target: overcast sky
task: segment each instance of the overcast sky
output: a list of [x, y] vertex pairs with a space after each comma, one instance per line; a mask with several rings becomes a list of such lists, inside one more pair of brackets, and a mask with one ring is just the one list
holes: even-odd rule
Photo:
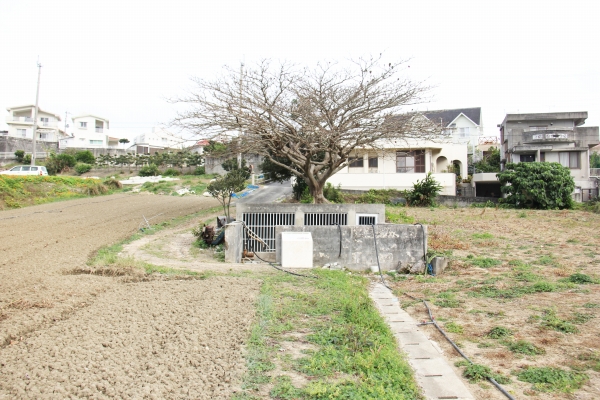
[[433, 101], [420, 107], [426, 109], [482, 107], [485, 133], [493, 136], [507, 112], [589, 111], [588, 125], [600, 125], [600, 1], [551, 1], [547, 0], [493, 1], [393, 1], [305, 0], [301, 2], [251, 0], [219, 1], [85, 0], [0, 0], [0, 34], [2, 54], [0, 61], [0, 107], [4, 116], [0, 121], [0, 129], [5, 129], [6, 107], [35, 103], [38, 55], [42, 66], [40, 108], [60, 115], [90, 113], [109, 119], [112, 136], [131, 136], [151, 130], [152, 126], [169, 121], [174, 115], [174, 106], [166, 102], [165, 98], [182, 94], [192, 86], [189, 78], [193, 76], [209, 79], [218, 75], [223, 65], [238, 66], [241, 61], [249, 63], [268, 58], [312, 65], [321, 60], [340, 60], [383, 52], [390, 59], [411, 59], [409, 77], [435, 86], [431, 93]]

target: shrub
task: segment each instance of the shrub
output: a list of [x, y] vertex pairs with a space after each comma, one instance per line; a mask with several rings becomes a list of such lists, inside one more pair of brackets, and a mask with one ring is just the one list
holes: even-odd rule
[[508, 163], [504, 171], [497, 175], [503, 191], [506, 197], [498, 201], [502, 203], [511, 205], [520, 208], [547, 209], [569, 209], [573, 207], [572, 195], [575, 185], [569, 169], [558, 163], [540, 162], [524, 162], [519, 164]]
[[30, 164], [31, 162], [31, 154], [26, 154], [23, 159], [23, 163], [26, 164]]
[[499, 148], [491, 147], [489, 150], [490, 153], [481, 160], [473, 164], [474, 169], [473, 173], [487, 173], [500, 172], [501, 169], [500, 166], [501, 157]]
[[91, 151], [87, 150], [83, 151], [80, 151], [76, 152], [74, 156], [76, 160], [77, 161], [81, 163], [90, 164], [92, 165], [95, 164], [95, 158]]
[[576, 273], [569, 276], [569, 281], [578, 284], [588, 284], [595, 283], [593, 279], [589, 276], [585, 274], [580, 273]]
[[404, 195], [408, 203], [415, 206], [433, 206], [435, 203], [435, 199], [443, 187], [433, 178], [430, 171], [423, 180], [419, 180], [413, 185], [413, 189], [408, 191], [404, 191]]
[[75, 165], [75, 170], [78, 175], [81, 175], [87, 172], [88, 172], [92, 169], [92, 165], [85, 163], [79, 163]]
[[19, 163], [23, 163], [24, 158], [25, 154], [26, 153], [22, 150], [18, 150], [14, 152], [14, 154], [17, 158], [17, 162]]
[[159, 175], [159, 171], [158, 167], [154, 164], [150, 164], [141, 168], [139, 172], [139, 176], [145, 177], [150, 176], [155, 176]]
[[338, 188], [334, 187], [331, 183], [327, 183], [323, 191], [324, 197], [329, 201], [335, 203], [343, 203], [344, 201], [344, 197], [341, 191], [341, 185], [338, 185]]
[[194, 170], [193, 175], [204, 175], [205, 173], [205, 167], [203, 166], [199, 166]]
[[61, 154], [57, 155], [52, 152], [46, 161], [46, 166], [47, 170], [50, 175], [55, 175], [63, 172], [76, 165], [76, 161], [75, 157], [69, 154]]
[[108, 178], [103, 181], [103, 183], [107, 188], [112, 189], [119, 189], [123, 187], [122, 183], [118, 180], [113, 178]]
[[177, 170], [172, 168], [169, 168], [163, 172], [162, 175], [165, 176], [177, 176], [181, 175], [180, 171]]

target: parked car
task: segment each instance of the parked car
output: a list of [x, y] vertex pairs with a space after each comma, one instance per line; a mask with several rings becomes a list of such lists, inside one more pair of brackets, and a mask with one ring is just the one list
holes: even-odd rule
[[8, 170], [0, 171], [0, 174], [7, 175], [30, 175], [47, 176], [48, 174], [47, 170], [45, 166], [27, 166], [21, 165], [23, 166], [16, 166]]

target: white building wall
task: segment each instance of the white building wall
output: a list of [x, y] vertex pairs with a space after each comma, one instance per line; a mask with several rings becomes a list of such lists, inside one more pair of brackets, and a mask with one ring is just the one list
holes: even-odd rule
[[[72, 132], [74, 137], [62, 140], [61, 139], [60, 146], [62, 148], [108, 148], [107, 137], [109, 135], [108, 122], [106, 120], [92, 116], [73, 117], [73, 127]], [[98, 130], [96, 128], [96, 120], [101, 121], [102, 123], [102, 128]]]
[[[8, 132], [7, 136], [21, 138], [33, 139], [33, 122], [34, 108], [15, 112], [11, 112], [11, 115], [7, 116], [6, 121], [8, 128]], [[39, 111], [38, 114], [38, 129], [44, 129], [42, 140], [38, 135], [38, 140], [57, 142], [59, 138], [59, 134], [60, 122], [55, 115], [50, 113]], [[23, 137], [23, 130], [25, 131], [25, 135]]]

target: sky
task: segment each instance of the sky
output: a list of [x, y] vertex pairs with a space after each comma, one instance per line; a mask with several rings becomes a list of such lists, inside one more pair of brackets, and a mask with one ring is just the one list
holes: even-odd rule
[[[520, 112], [588, 111], [587, 126], [600, 125], [600, 2], [593, 0], [554, 1], [550, 0], [491, 1], [395, 0], [391, 1], [307, 0], [301, 2], [257, 0], [171, 0], [167, 1], [109, 0], [0, 0], [0, 38], [2, 53], [0, 64], [0, 108], [6, 118], [8, 107], [35, 103], [38, 58], [42, 66], [39, 103], [41, 108], [66, 117], [88, 113], [109, 119], [111, 136], [132, 138], [172, 119], [178, 108], [166, 99], [183, 95], [193, 88], [192, 76], [210, 80], [220, 75], [225, 64], [237, 68], [242, 61], [249, 65], [265, 58], [311, 66], [320, 61], [345, 60], [382, 53], [389, 60], [409, 59], [406, 77], [432, 86], [429, 102], [418, 106], [421, 110], [481, 107], [485, 135], [496, 135], [505, 114]], [[0, 118], [0, 130], [6, 129], [5, 118]]]

